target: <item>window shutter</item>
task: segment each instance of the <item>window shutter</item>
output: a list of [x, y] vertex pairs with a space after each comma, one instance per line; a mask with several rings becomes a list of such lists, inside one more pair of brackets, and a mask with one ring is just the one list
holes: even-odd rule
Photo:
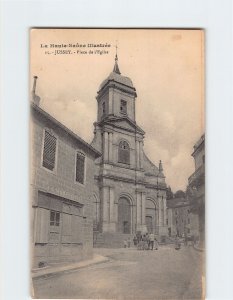
[[79, 153], [77, 153], [76, 164], [76, 181], [81, 183], [84, 184], [84, 180], [85, 164], [85, 156], [83, 154]]
[[53, 170], [55, 166], [56, 145], [56, 138], [47, 131], [45, 131], [44, 142], [43, 161], [43, 166], [48, 169], [51, 170]]

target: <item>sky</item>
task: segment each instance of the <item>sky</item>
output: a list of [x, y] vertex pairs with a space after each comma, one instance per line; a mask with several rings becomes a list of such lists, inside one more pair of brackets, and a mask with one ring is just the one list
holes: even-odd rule
[[[144, 150], [151, 161], [158, 165], [159, 160], [162, 160], [167, 183], [174, 192], [181, 189], [185, 190], [188, 182], [188, 178], [194, 171], [194, 162], [191, 155], [194, 145], [204, 132], [205, 121], [204, 116], [204, 33], [200, 30], [117, 29], [32, 29], [30, 36], [30, 71], [31, 89], [33, 84], [33, 76], [38, 75], [36, 92], [41, 98], [40, 106], [75, 132], [87, 142], [91, 142], [93, 137], [93, 125], [97, 117], [97, 106], [96, 95], [102, 81], [109, 75], [113, 68], [117, 43], [118, 63], [122, 75], [131, 78], [137, 93], [136, 108], [136, 123], [145, 131]], [[107, 44], [111, 47], [88, 47], [88, 44]], [[55, 50], [67, 50], [72, 52], [54, 55]], [[76, 45], [86, 45], [86, 47], [63, 47], [70, 44]], [[61, 45], [61, 48], [50, 48], [51, 44]], [[100, 55], [94, 50], [105, 50], [104, 54]], [[89, 53], [90, 49], [94, 53]]]

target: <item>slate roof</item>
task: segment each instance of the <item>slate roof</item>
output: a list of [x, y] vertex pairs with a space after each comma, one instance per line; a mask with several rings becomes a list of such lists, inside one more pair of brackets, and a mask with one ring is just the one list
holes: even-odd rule
[[132, 80], [129, 77], [123, 76], [115, 72], [111, 72], [107, 78], [102, 82], [99, 88], [100, 91], [109, 81], [114, 81], [127, 86], [133, 88], [134, 88]]
[[31, 108], [35, 110], [38, 113], [42, 115], [47, 119], [49, 120], [57, 126], [62, 129], [69, 135], [80, 143], [93, 154], [96, 158], [102, 155], [102, 154], [89, 144], [86, 142], [75, 133], [48, 113], [36, 104], [32, 102], [31, 103]]
[[154, 165], [144, 152], [143, 153], [143, 166], [145, 170], [146, 175], [149, 176], [159, 176], [159, 171], [158, 167]]

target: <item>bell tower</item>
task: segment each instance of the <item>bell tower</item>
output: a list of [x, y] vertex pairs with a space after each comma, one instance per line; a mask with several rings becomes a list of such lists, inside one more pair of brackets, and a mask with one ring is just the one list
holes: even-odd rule
[[[143, 144], [145, 132], [137, 125], [135, 117], [135, 104], [137, 96], [135, 88], [131, 79], [122, 75], [119, 67], [117, 54], [116, 52], [113, 70], [109, 75], [101, 84], [98, 90], [96, 99], [98, 103], [97, 121], [95, 123], [94, 138], [92, 142], [92, 146], [101, 152], [102, 156], [96, 163], [97, 167], [96, 178], [98, 180], [100, 211], [100, 230], [108, 236], [108, 241], [115, 241], [118, 233], [121, 244], [122, 238], [121, 234], [134, 234], [138, 231], [147, 232], [146, 216], [149, 200], [146, 198], [153, 199], [152, 204], [158, 209], [155, 213], [159, 215], [159, 225], [152, 224], [153, 231], [162, 232], [159, 228], [163, 227], [162, 222], [166, 221], [164, 216], [166, 212], [164, 190], [160, 189], [161, 184], [165, 190], [165, 183], [161, 162], [159, 168], [154, 165], [146, 156], [143, 149]], [[111, 240], [110, 233], [116, 236]], [[162, 214], [162, 206], [165, 207]]]
[[113, 70], [110, 74], [102, 83], [99, 88], [96, 98], [98, 102], [98, 113], [97, 122], [100, 122], [106, 118], [111, 117], [127, 117], [135, 123], [135, 101], [137, 96], [136, 91], [130, 78], [122, 76], [118, 65], [118, 57], [116, 52], [115, 58], [115, 62]]

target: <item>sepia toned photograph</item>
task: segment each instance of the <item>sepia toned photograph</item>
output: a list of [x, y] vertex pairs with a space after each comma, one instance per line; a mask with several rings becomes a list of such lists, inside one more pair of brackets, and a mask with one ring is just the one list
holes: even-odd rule
[[30, 30], [30, 204], [31, 296], [36, 299], [173, 299], [205, 299], [205, 85], [204, 31], [200, 29], [80, 29], [35, 28]]

